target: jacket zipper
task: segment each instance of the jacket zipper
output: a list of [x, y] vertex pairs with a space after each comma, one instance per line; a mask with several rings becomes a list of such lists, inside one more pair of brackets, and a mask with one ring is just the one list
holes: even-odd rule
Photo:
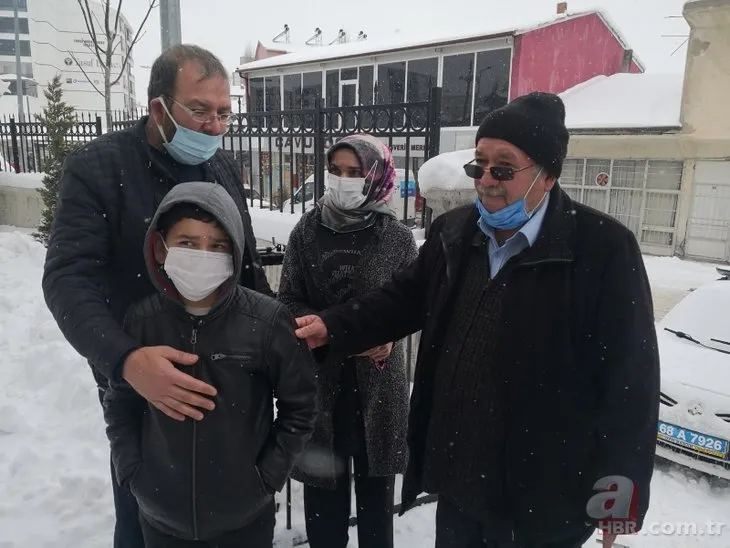
[[[191, 492], [192, 496], [192, 517], [193, 535], [194, 539], [198, 540], [197, 504], [196, 501], [197, 497], [196, 486], [196, 450], [197, 428], [197, 421], [193, 419], [192, 452], [191, 466], [192, 486]], [[193, 327], [190, 341], [192, 345], [192, 353], [195, 353], [197, 341], [198, 327]], [[195, 367], [192, 371], [196, 371]]]
[[218, 361], [227, 359], [236, 360], [247, 360], [251, 357], [247, 355], [230, 354], [216, 353], [211, 355], [210, 359], [213, 361]]

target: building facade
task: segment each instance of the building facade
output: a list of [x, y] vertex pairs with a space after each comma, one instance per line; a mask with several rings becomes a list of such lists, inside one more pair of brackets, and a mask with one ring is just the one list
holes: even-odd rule
[[[418, 42], [401, 43], [398, 39], [371, 43], [367, 40], [327, 46], [292, 47], [257, 44], [257, 60], [243, 64], [238, 68], [246, 91], [248, 112], [269, 112], [314, 108], [319, 97], [323, 99], [326, 107], [368, 106], [428, 101], [432, 87], [440, 87], [442, 91], [440, 119], [442, 150], [454, 150], [455, 141], [473, 138], [474, 131], [485, 115], [517, 96], [536, 89], [558, 93], [598, 75], [608, 75], [620, 72], [643, 72], [643, 67], [604, 13], [596, 11], [572, 14], [560, 13], [556, 19], [527, 28], [504, 29], [463, 36], [438, 37]], [[423, 157], [423, 142], [412, 140], [407, 156], [411, 159], [409, 169], [416, 173]], [[405, 168], [405, 143], [392, 142], [397, 167]]]
[[[567, 158], [564, 164], [560, 184], [573, 198], [618, 219], [634, 233], [644, 253], [681, 257], [730, 264], [730, 118], [727, 114], [727, 91], [730, 82], [730, 0], [696, 0], [685, 4], [683, 14], [691, 29], [684, 74], [617, 74], [596, 77], [561, 93], [566, 109], [566, 123], [571, 134]], [[440, 211], [473, 200], [473, 181], [462, 181], [455, 192], [453, 181], [439, 181], [426, 197], [430, 204], [444, 204]], [[442, 152], [459, 151], [461, 161], [473, 154], [473, 135], [464, 135], [456, 131], [442, 130]], [[455, 180], [463, 171], [457, 161], [450, 172]], [[448, 162], [449, 154], [432, 160]]]
[[[99, 62], [92, 50], [92, 44], [80, 6], [76, 0], [18, 0], [19, 7], [21, 72], [24, 79], [23, 92], [26, 112], [37, 113], [46, 105], [42, 89], [58, 74], [62, 79], [65, 102], [81, 111], [104, 113], [104, 98], [96, 90], [94, 86], [103, 91], [103, 73]], [[0, 114], [17, 117], [17, 97], [15, 79], [16, 68], [15, 55], [13, 0], [0, 0], [0, 79], [10, 84], [5, 94], [0, 97]], [[136, 102], [134, 79], [132, 75], [133, 61], [131, 57], [119, 80], [112, 88], [112, 110], [132, 110]], [[119, 18], [118, 47], [112, 59], [112, 80], [122, 71], [122, 63], [133, 37], [131, 27], [123, 15]], [[98, 30], [101, 26], [98, 21], [104, 21], [102, 5], [91, 1], [90, 5], [96, 16]], [[105, 42], [100, 38], [100, 46], [106, 48]], [[73, 58], [77, 58], [82, 68], [77, 65]]]
[[396, 41], [372, 43], [365, 41], [327, 46], [314, 46], [283, 54], [259, 45], [256, 52], [263, 52], [263, 58], [243, 65], [237, 70], [248, 84], [251, 112], [311, 107], [317, 95], [323, 97], [329, 107], [397, 103], [426, 100], [431, 87], [438, 86], [443, 88], [441, 127], [474, 127], [489, 112], [515, 97], [536, 89], [558, 93], [598, 75], [608, 75], [620, 72], [643, 72], [643, 67], [604, 13], [592, 11], [575, 14], [562, 14], [556, 19], [534, 27], [400, 44]]

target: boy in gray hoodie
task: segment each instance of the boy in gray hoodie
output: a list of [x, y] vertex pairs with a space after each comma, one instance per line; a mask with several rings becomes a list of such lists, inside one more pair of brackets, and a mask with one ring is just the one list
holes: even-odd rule
[[[219, 184], [197, 182], [176, 185], [162, 201], [146, 235], [144, 253], [150, 276], [160, 292], [130, 307], [125, 320], [125, 329], [143, 346], [166, 345], [197, 355], [200, 361], [186, 371], [216, 388], [215, 407], [200, 420], [175, 421], [155, 408], [125, 383], [114, 382], [105, 395], [105, 417], [118, 483], [129, 488], [138, 501], [146, 548], [226, 547], [272, 547], [275, 518], [274, 493], [281, 489], [311, 434], [316, 414], [314, 368], [309, 350], [294, 336], [295, 321], [286, 308], [275, 300], [235, 284], [241, 273], [244, 240], [243, 225], [235, 202]], [[277, 416], [274, 420], [273, 398], [277, 399]]]

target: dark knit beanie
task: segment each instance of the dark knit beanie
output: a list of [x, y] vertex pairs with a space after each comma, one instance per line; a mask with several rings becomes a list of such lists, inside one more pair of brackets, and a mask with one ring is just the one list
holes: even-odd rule
[[491, 138], [503, 140], [516, 146], [528, 155], [550, 175], [559, 179], [567, 152], [569, 134], [565, 124], [565, 107], [563, 101], [555, 94], [540, 92], [534, 92], [515, 99], [510, 103], [489, 113], [481, 123], [476, 136], [476, 143], [483, 138]]

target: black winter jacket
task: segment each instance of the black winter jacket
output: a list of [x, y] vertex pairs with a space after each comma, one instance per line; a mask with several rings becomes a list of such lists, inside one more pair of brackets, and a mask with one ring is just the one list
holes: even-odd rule
[[[200, 422], [189, 419], [179, 422], [168, 417], [148, 403], [125, 383], [112, 382], [104, 397], [105, 416], [118, 483], [130, 487], [145, 518], [159, 530], [179, 538], [207, 540], [242, 527], [257, 516], [274, 492], [281, 489], [314, 427], [316, 387], [311, 354], [294, 336], [294, 319], [284, 306], [270, 298], [239, 286], [225, 304], [203, 318], [191, 316], [180, 306], [161, 295], [155, 295], [134, 306], [124, 322], [129, 334], [142, 344], [169, 345], [200, 356], [198, 364], [184, 370], [218, 389], [216, 408]], [[277, 398], [277, 415], [274, 421], [273, 397]]]
[[[130, 305], [156, 292], [145, 270], [143, 243], [149, 223], [163, 197], [179, 181], [151, 150], [145, 134], [146, 116], [132, 128], [107, 134], [67, 156], [60, 185], [56, 215], [48, 247], [43, 282], [45, 300], [66, 339], [91, 365], [98, 384], [103, 388], [111, 377], [119, 378], [124, 359], [140, 345], [122, 330], [122, 320]], [[207, 180], [221, 184], [237, 202], [244, 225], [246, 240], [240, 285], [273, 296], [260, 262], [246, 202], [240, 169], [228, 152], [220, 150], [203, 166]]]
[[[104, 409], [114, 468], [119, 484], [130, 487], [146, 520], [161, 531], [178, 538], [206, 540], [240, 528], [256, 517], [276, 489], [280, 490], [314, 429], [316, 388], [313, 359], [306, 346], [294, 336], [295, 321], [284, 305], [269, 297], [236, 285], [243, 263], [245, 232], [236, 204], [220, 185], [193, 183], [176, 186], [162, 201], [149, 225], [144, 245], [147, 270], [158, 292], [131, 307], [123, 324], [128, 335], [141, 346], [167, 345], [200, 356], [197, 365], [183, 369], [217, 389], [216, 408], [199, 422], [187, 418], [183, 423], [170, 418], [145, 401], [126, 383], [112, 379], [104, 395]], [[234, 275], [219, 287], [215, 305], [205, 316], [192, 316], [184, 309], [179, 294], [152, 252], [159, 217], [180, 203], [193, 203], [213, 215], [231, 238]], [[273, 418], [273, 398], [277, 398], [277, 418]]]
[[[650, 286], [635, 236], [618, 221], [570, 199], [557, 183], [553, 188], [542, 228], [535, 244], [507, 262], [492, 283], [504, 284], [503, 317], [496, 332], [480, 334], [497, 340], [507, 408], [506, 439], [500, 449], [504, 452], [503, 490], [480, 494], [480, 504], [468, 492], [451, 492], [451, 502], [474, 519], [491, 522], [490, 510], [497, 508], [508, 519], [507, 533], [518, 539], [548, 542], [582, 530], [586, 521], [594, 522], [585, 510], [597, 479], [619, 474], [634, 481], [638, 505], [638, 530], [647, 512], [654, 461], [659, 400], [659, 361]], [[439, 358], [451, 316], [460, 312], [453, 307], [465, 256], [474, 239], [478, 214], [473, 205], [448, 212], [436, 219], [416, 261], [395, 275], [392, 282], [366, 296], [322, 313], [333, 352], [357, 353], [423, 329], [412, 392], [408, 434], [409, 462], [403, 485], [401, 513], [407, 510], [427, 485], [450, 485], [450, 467], [428, 471], [423, 468], [428, 454], [438, 449], [427, 444], [435, 393], [450, 389], [435, 382]], [[454, 451], [452, 467], [472, 458]]]

